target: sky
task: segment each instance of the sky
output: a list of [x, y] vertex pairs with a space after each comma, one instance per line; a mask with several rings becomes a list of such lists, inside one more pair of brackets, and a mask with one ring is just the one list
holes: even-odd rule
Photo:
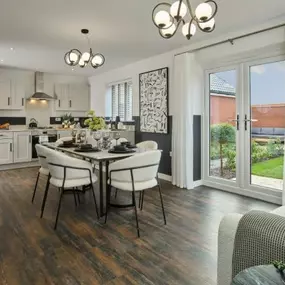
[[[281, 61], [267, 64], [252, 66], [250, 70], [251, 82], [251, 105], [266, 104], [277, 104], [281, 103], [285, 104], [285, 61]], [[236, 72], [232, 70], [228, 71], [216, 73], [216, 75], [225, 80], [230, 84], [236, 88]]]

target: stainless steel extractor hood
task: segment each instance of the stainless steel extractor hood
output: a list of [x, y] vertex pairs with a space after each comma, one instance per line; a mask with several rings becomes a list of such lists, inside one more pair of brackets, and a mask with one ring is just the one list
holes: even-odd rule
[[35, 72], [35, 93], [28, 99], [39, 100], [54, 100], [55, 98], [45, 93], [44, 92], [44, 73], [42, 72]]

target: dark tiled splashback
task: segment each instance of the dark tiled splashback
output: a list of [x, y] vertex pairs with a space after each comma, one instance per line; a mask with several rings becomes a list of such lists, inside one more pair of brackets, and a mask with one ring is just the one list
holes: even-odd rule
[[11, 125], [26, 125], [26, 117], [0, 117], [0, 124], [9, 123]]

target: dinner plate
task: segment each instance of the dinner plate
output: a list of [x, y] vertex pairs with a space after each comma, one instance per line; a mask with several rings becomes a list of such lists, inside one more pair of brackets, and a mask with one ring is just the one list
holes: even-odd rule
[[95, 147], [95, 148], [90, 149], [78, 148], [74, 149], [75, 152], [99, 152], [100, 150], [99, 149]]
[[111, 149], [107, 152], [117, 154], [122, 154], [133, 153], [137, 151], [131, 149], [121, 150], [117, 150]]

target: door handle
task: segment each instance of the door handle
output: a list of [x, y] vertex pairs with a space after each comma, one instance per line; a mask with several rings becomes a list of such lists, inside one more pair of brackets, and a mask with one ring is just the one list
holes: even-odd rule
[[248, 127], [247, 123], [250, 122], [256, 122], [259, 120], [253, 119], [248, 119], [247, 115], [245, 115], [244, 124], [245, 122], [245, 129], [247, 132]]
[[8, 106], [10, 106], [10, 97], [8, 97]]
[[239, 114], [237, 114], [236, 119], [231, 119], [228, 121], [232, 122], [236, 122], [236, 128], [239, 132], [240, 124], [240, 118]]
[[60, 107], [61, 103], [59, 98], [58, 103], [58, 107]]
[[13, 151], [12, 144], [11, 142], [10, 144], [10, 152], [12, 152]]
[[72, 106], [72, 101], [70, 99], [69, 104], [70, 109]]
[[29, 143], [31, 143], [31, 135], [29, 135]]
[[22, 106], [24, 106], [24, 98], [22, 98]]

